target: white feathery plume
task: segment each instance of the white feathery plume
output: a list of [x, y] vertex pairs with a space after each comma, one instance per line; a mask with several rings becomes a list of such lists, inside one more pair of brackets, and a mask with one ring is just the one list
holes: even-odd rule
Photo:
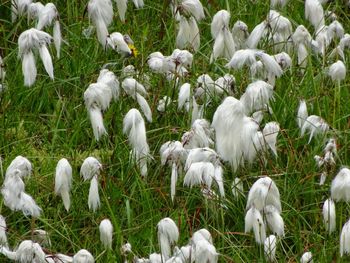
[[223, 57], [229, 60], [231, 59], [235, 51], [235, 43], [231, 33], [228, 27], [223, 27], [220, 31], [215, 40], [213, 48], [213, 52], [211, 56], [210, 61], [211, 63], [220, 57]]
[[100, 175], [100, 171], [102, 170], [102, 164], [95, 158], [90, 156], [85, 159], [80, 169], [80, 175], [83, 177], [84, 181], [89, 180], [91, 180], [95, 175], [98, 176]]
[[217, 153], [212, 149], [208, 148], [193, 148], [195, 149], [191, 149], [188, 153], [185, 165], [185, 171], [187, 171], [193, 163], [200, 162], [209, 162], [213, 164], [215, 166], [219, 164], [219, 157]]
[[187, 68], [187, 67], [191, 67], [193, 60], [193, 54], [187, 50], [185, 50], [175, 49], [172, 53], [170, 57], [174, 61], [175, 61], [177, 65], [183, 66]]
[[219, 165], [215, 167], [214, 174], [214, 179], [216, 182], [218, 186], [218, 187], [221, 197], [225, 197], [224, 187], [223, 170], [221, 166]]
[[308, 52], [307, 47], [311, 46], [312, 38], [310, 34], [307, 29], [303, 25], [299, 25], [294, 32], [291, 37], [295, 46], [297, 50], [298, 61], [298, 65], [303, 66], [301, 67], [306, 67], [307, 61], [306, 59], [308, 55]]
[[188, 21], [186, 17], [184, 16], [180, 16], [179, 26], [179, 30], [176, 39], [176, 46], [179, 48], [185, 48], [189, 40], [190, 34], [191, 29], [190, 29]]
[[311, 252], [305, 252], [302, 256], [300, 260], [300, 263], [313, 263], [312, 254]]
[[324, 15], [324, 11], [322, 6], [319, 0], [306, 0], [305, 3], [305, 17], [314, 27], [316, 31], [325, 24]]
[[144, 5], [144, 1], [142, 0], [133, 0], [133, 2], [136, 8], [139, 9], [137, 8], [142, 8]]
[[285, 70], [291, 67], [292, 63], [292, 60], [290, 56], [286, 52], [283, 52], [276, 54], [273, 56], [276, 61], [281, 67], [284, 71]]
[[29, 216], [37, 218], [39, 217], [42, 211], [42, 209], [37, 205], [35, 201], [31, 196], [24, 192], [21, 192], [20, 198], [19, 209], [20, 210], [22, 211], [25, 216]]
[[[160, 254], [156, 253], [152, 253], [151, 255], [150, 253], [149, 260], [148, 262], [146, 259], [146, 262], [153, 263], [162, 263], [162, 256]], [[137, 262], [139, 262], [138, 260]]]
[[300, 101], [297, 114], [297, 122], [300, 129], [302, 128], [305, 122], [308, 117], [307, 105], [306, 104], [305, 100], [300, 100]]
[[0, 247], [4, 246], [4, 247], [8, 248], [8, 244], [6, 230], [7, 232], [7, 227], [5, 219], [1, 214], [0, 217]]
[[329, 130], [329, 125], [327, 124], [325, 120], [324, 120], [320, 117], [315, 115], [312, 115], [308, 116], [303, 125], [301, 129], [301, 136], [304, 136], [305, 133], [309, 131], [310, 135], [308, 143], [310, 143], [311, 139], [315, 136], [314, 135], [327, 133], [326, 132]]
[[161, 250], [162, 258], [165, 261], [170, 258], [171, 254], [171, 247], [177, 243], [179, 236], [179, 231], [177, 226], [171, 218], [167, 217], [159, 221], [157, 225], [157, 230], [158, 242]]
[[331, 197], [334, 201], [338, 202], [340, 201], [349, 202], [350, 200], [350, 171], [347, 167], [343, 167], [338, 173], [333, 180], [331, 186]]
[[267, 261], [270, 262], [276, 262], [276, 258], [275, 256], [277, 244], [276, 243], [276, 237], [275, 235], [271, 235], [265, 239], [264, 244], [264, 253]]
[[225, 74], [223, 77], [219, 77], [216, 81], [215, 79], [215, 93], [219, 94], [223, 93], [226, 95], [232, 95], [234, 91], [235, 82], [235, 78], [234, 76], [229, 74]]
[[278, 212], [281, 212], [281, 208], [280, 195], [279, 191], [276, 185], [273, 180], [269, 177], [264, 177], [259, 179], [252, 185], [252, 186], [249, 191], [247, 203], [246, 208], [248, 209], [254, 206], [258, 210], [262, 211], [265, 206], [272, 205], [276, 208]]
[[113, 9], [112, 2], [109, 0], [90, 0], [88, 4], [88, 11], [89, 17], [96, 28], [97, 36], [98, 40], [102, 46], [105, 49], [108, 33], [108, 29], [107, 27], [111, 24], [113, 17]]
[[184, 146], [184, 148], [189, 149], [208, 147], [209, 147], [214, 144], [213, 140], [212, 139], [213, 135], [213, 131], [208, 121], [204, 119], [198, 119], [194, 121], [192, 125], [191, 130], [183, 134], [181, 140]]
[[21, 197], [21, 193], [24, 191], [25, 187], [24, 183], [18, 174], [21, 172], [18, 170], [12, 170], [12, 172], [10, 173], [6, 173], [5, 182], [4, 180], [3, 186], [1, 190], [2, 196], [3, 194], [4, 202], [5, 206], [9, 207], [12, 211], [20, 210]]
[[61, 33], [60, 24], [58, 20], [56, 20], [53, 29], [53, 37], [56, 50], [57, 54], [57, 58], [60, 58], [60, 53], [62, 41], [62, 37]]
[[22, 70], [24, 77], [24, 83], [26, 86], [30, 86], [34, 84], [36, 78], [37, 72], [34, 55], [32, 51], [31, 51], [24, 53], [22, 56]]
[[103, 121], [103, 117], [101, 109], [96, 106], [91, 106], [88, 110], [88, 114], [90, 119], [91, 125], [93, 129], [93, 133], [96, 140], [98, 141], [102, 136], [107, 134]]
[[268, 122], [270, 123], [266, 123], [262, 132], [264, 139], [266, 143], [272, 151], [273, 152], [275, 156], [277, 156], [276, 143], [278, 134], [280, 130], [279, 124], [276, 122]]
[[110, 220], [109, 219], [105, 219], [101, 221], [99, 226], [100, 236], [100, 240], [105, 248], [108, 249], [112, 249], [112, 244], [113, 230], [113, 226]]
[[237, 48], [244, 49], [242, 48], [246, 48], [246, 41], [249, 36], [248, 26], [242, 21], [238, 20], [234, 25], [232, 29], [232, 34], [234, 41], [237, 46]]
[[128, 0], [115, 0], [116, 4], [117, 4], [117, 8], [120, 20], [124, 23], [125, 21], [125, 15], [127, 8], [127, 4]]
[[240, 49], [242, 50], [237, 50], [233, 55], [229, 63], [227, 63], [225, 67], [230, 68], [237, 69], [241, 69], [244, 65], [251, 66], [254, 62], [255, 64], [256, 60], [255, 56], [256, 50], [252, 49]]
[[184, 186], [188, 186], [192, 188], [193, 186], [205, 184], [207, 188], [211, 189], [211, 185], [213, 180], [215, 176], [215, 168], [213, 164], [209, 162], [195, 162], [194, 164], [193, 162], [187, 171], [186, 174], [184, 178]]
[[107, 85], [110, 89], [112, 93], [113, 98], [116, 100], [118, 99], [120, 91], [120, 84], [117, 78], [113, 72], [108, 70], [109, 69], [102, 69], [99, 74], [99, 76], [97, 80], [98, 83], [103, 83]]
[[44, 6], [41, 2], [33, 2], [35, 3], [30, 3], [28, 6], [27, 14], [28, 22], [32, 19], [36, 19], [36, 21], [39, 17], [39, 13], [40, 15], [41, 10], [43, 10]]
[[350, 46], [350, 34], [346, 33], [340, 40], [339, 43], [339, 47], [340, 47], [343, 52], [345, 48], [348, 48], [349, 50]]
[[281, 216], [279, 211], [272, 205], [267, 205], [263, 210], [266, 220], [268, 226], [271, 231], [272, 232], [278, 236], [283, 237], [284, 235], [284, 222], [282, 217]]
[[211, 77], [207, 74], [201, 74], [197, 79], [197, 88], [195, 92], [195, 96], [196, 98], [200, 98], [203, 100], [208, 99], [206, 100], [211, 100], [212, 97], [215, 97], [215, 83]]
[[38, 243], [42, 246], [47, 247], [51, 247], [51, 241], [48, 232], [44, 231], [46, 230], [39, 229], [35, 229], [33, 232], [33, 241]]
[[52, 60], [51, 56], [47, 47], [45, 46], [47, 45], [40, 45], [39, 48], [39, 54], [42, 61], [45, 69], [51, 79], [54, 79], [53, 67]]
[[[166, 73], [167, 71], [165, 64], [166, 63], [165, 58], [161, 52], [153, 52], [148, 56], [147, 63], [150, 69], [155, 72], [158, 73]], [[175, 69], [175, 64], [173, 66]]]
[[106, 44], [123, 56], [124, 57], [133, 55], [132, 54], [132, 52], [129, 47], [127, 42], [126, 42], [124, 37], [121, 33], [117, 32], [114, 32], [107, 36], [106, 40]]
[[200, 33], [199, 28], [197, 24], [196, 20], [194, 17], [190, 17], [188, 21], [189, 29], [190, 29], [189, 40], [189, 44], [190, 46], [195, 52], [199, 50], [200, 44]]
[[344, 254], [350, 254], [350, 220], [348, 220], [343, 226], [340, 237], [340, 255], [342, 258]]
[[125, 116], [123, 122], [123, 133], [128, 136], [129, 143], [132, 149], [133, 154], [137, 164], [143, 177], [147, 176], [147, 161], [149, 157], [149, 147], [147, 142], [145, 124], [143, 119], [140, 113], [137, 109], [131, 109]]
[[91, 180], [90, 185], [88, 199], [88, 205], [90, 211], [91, 209], [94, 213], [100, 206], [100, 200], [98, 186], [98, 177], [96, 174]]
[[255, 238], [255, 241], [259, 244], [263, 244], [266, 238], [266, 231], [264, 222], [261, 214], [253, 205], [247, 212], [245, 216], [245, 232], [247, 233], [253, 230]]
[[191, 15], [196, 18], [197, 21], [199, 21], [205, 18], [204, 10], [202, 5], [200, 1], [198, 0], [181, 0], [181, 4], [180, 5], [184, 13]]
[[198, 105], [197, 102], [195, 98], [195, 96], [193, 96], [192, 99], [192, 107], [191, 120], [192, 124], [195, 120], [200, 119], [204, 118], [203, 117], [204, 105]]
[[51, 25], [53, 21], [58, 19], [58, 12], [56, 6], [52, 3], [48, 3], [42, 8], [39, 7], [38, 20], [36, 27], [38, 30], [42, 30], [45, 27]]
[[237, 176], [233, 181], [231, 187], [232, 193], [235, 198], [238, 198], [238, 196], [243, 194], [244, 190], [243, 188], [243, 184], [241, 180]]
[[259, 24], [253, 29], [248, 38], [246, 42], [247, 47], [253, 49], [257, 48], [257, 46], [259, 42], [267, 33], [267, 23], [265, 20]]
[[151, 123], [152, 121], [152, 112], [148, 103], [144, 97], [138, 93], [136, 93], [136, 99], [139, 105], [147, 120], [147, 121]]
[[325, 227], [326, 231], [330, 232], [328, 233], [330, 234], [335, 231], [336, 227], [336, 215], [335, 204], [333, 200], [332, 199], [328, 199], [324, 202], [322, 212], [323, 216], [323, 220]]
[[89, 251], [85, 250], [86, 249], [81, 249], [73, 256], [72, 263], [93, 263], [95, 262], [94, 258]]
[[328, 74], [334, 82], [339, 82], [345, 79], [346, 75], [346, 67], [344, 63], [340, 60], [338, 60], [338, 61], [332, 64], [329, 68]]
[[188, 112], [189, 111], [190, 103], [190, 102], [191, 84], [187, 83], [184, 83], [180, 88], [180, 90], [178, 96], [178, 110], [180, 110], [184, 109]]
[[157, 110], [160, 112], [165, 112], [168, 107], [171, 103], [172, 101], [170, 97], [166, 96], [165, 96], [158, 101]]
[[219, 254], [217, 253], [215, 248], [212, 244], [207, 241], [203, 239], [196, 243], [194, 257], [195, 262], [196, 262], [217, 263]]
[[213, 39], [216, 39], [219, 34], [219, 33], [224, 27], [228, 27], [229, 25], [230, 18], [231, 16], [229, 12], [225, 10], [220, 10], [214, 15], [211, 24], [211, 34]]
[[66, 210], [69, 211], [70, 205], [71, 204], [70, 199], [70, 192], [72, 184], [72, 168], [67, 159], [63, 158], [58, 161], [56, 168], [55, 179], [55, 191], [56, 195], [60, 195], [62, 198], [63, 203]]
[[23, 178], [28, 177], [31, 175], [32, 171], [32, 165], [30, 161], [26, 158], [22, 156], [17, 156], [10, 164], [7, 169], [6, 172], [5, 181], [8, 174], [12, 173], [15, 170], [17, 170], [18, 174], [19, 177]]
[[344, 29], [342, 25], [339, 21], [336, 20], [329, 24], [328, 29], [328, 34], [332, 40], [333, 39], [335, 38], [342, 39], [344, 36]]
[[258, 51], [257, 53], [256, 51], [256, 56], [260, 58], [268, 73], [274, 77], [280, 77], [283, 73], [283, 71], [281, 67], [274, 58], [273, 56], [269, 55], [264, 52]]
[[11, 16], [12, 22], [15, 22], [17, 18], [17, 16], [21, 16], [25, 14], [28, 10], [29, 7], [32, 2], [32, 0], [11, 0]]
[[123, 90], [125, 91], [127, 95], [132, 96], [130, 97], [135, 98], [137, 93], [138, 93], [143, 96], [147, 96], [147, 92], [144, 86], [133, 78], [127, 78], [123, 80], [122, 85]]
[[257, 81], [250, 83], [246, 89], [245, 93], [241, 96], [240, 100], [241, 102], [244, 106], [246, 114], [249, 114], [255, 111], [265, 109], [267, 104], [268, 105], [269, 105], [269, 101], [273, 99], [273, 86], [266, 82], [261, 80], [257, 80]]
[[213, 244], [212, 237], [211, 233], [207, 230], [207, 229], [203, 228], [193, 233], [190, 243], [195, 244], [199, 241], [201, 240], [205, 240], [211, 244]]

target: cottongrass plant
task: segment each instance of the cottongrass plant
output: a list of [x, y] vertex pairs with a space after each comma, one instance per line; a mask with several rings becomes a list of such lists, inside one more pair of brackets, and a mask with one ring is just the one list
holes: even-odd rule
[[330, 234], [336, 230], [336, 213], [335, 204], [333, 200], [332, 199], [328, 199], [324, 202], [322, 211], [324, 226], [325, 224], [325, 230]]
[[161, 250], [162, 260], [166, 260], [165, 261], [169, 259], [171, 255], [172, 246], [176, 244], [179, 238], [179, 231], [177, 226], [174, 221], [170, 218], [169, 217], [161, 219], [157, 225], [157, 232], [159, 245]]
[[70, 193], [72, 185], [72, 168], [67, 159], [63, 158], [57, 163], [55, 177], [55, 194], [61, 196], [64, 206], [67, 212], [68, 212], [71, 204], [70, 197]]
[[113, 233], [113, 226], [110, 220], [108, 219], [103, 219], [99, 225], [100, 239], [101, 242], [105, 248], [106, 249], [112, 249]]
[[302, 256], [300, 260], [300, 263], [313, 263], [313, 257], [311, 252], [305, 252]]

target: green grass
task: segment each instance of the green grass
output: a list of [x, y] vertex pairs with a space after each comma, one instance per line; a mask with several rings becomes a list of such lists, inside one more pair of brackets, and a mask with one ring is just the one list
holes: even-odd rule
[[[280, 189], [286, 237], [278, 242], [277, 257], [279, 262], [296, 262], [306, 249], [313, 252], [315, 262], [349, 262], [349, 257], [339, 258], [339, 236], [342, 225], [350, 216], [350, 206], [344, 203], [337, 204], [337, 232], [329, 236], [323, 226], [321, 211], [323, 202], [329, 197], [331, 180], [340, 166], [349, 164], [349, 121], [350, 80], [349, 75], [341, 85], [340, 96], [340, 111], [333, 122], [334, 85], [327, 75], [322, 59], [312, 55], [304, 75], [296, 65], [296, 57], [293, 58], [293, 67], [276, 82], [275, 100], [272, 104], [273, 114], [263, 120], [279, 122], [282, 130], [278, 138], [278, 159], [270, 158], [265, 166], [258, 160], [254, 165], [239, 169], [235, 175], [227, 165], [225, 171], [226, 209], [214, 201], [204, 199], [198, 188], [182, 188], [182, 180], [178, 183], [177, 194], [174, 204], [170, 198], [170, 168], [160, 166], [159, 147], [168, 140], [179, 140], [183, 132], [189, 129], [191, 120], [188, 114], [177, 111], [177, 103], [172, 103], [165, 113], [159, 114], [156, 109], [158, 99], [173, 94], [173, 85], [160, 76], [150, 72], [146, 62], [147, 56], [157, 50], [168, 56], [175, 47], [176, 30], [169, 9], [162, 15], [163, 1], [145, 0], [146, 7], [137, 11], [129, 2], [125, 25], [120, 22], [115, 9], [115, 18], [108, 31], [129, 33], [140, 53], [136, 58], [121, 59], [112, 49], [104, 52], [97, 41], [95, 33], [87, 40], [82, 34], [82, 30], [90, 25], [86, 13], [83, 17], [86, 1], [53, 1], [59, 10], [63, 36], [66, 42], [63, 46], [61, 59], [53, 58], [55, 78], [52, 82], [44, 72], [42, 64], [38, 61], [38, 78], [31, 88], [23, 86], [21, 62], [17, 57], [18, 52], [17, 41], [19, 34], [35, 24], [28, 25], [25, 17], [12, 24], [10, 20], [10, 1], [3, 0], [0, 9], [0, 54], [4, 58], [7, 74], [5, 83], [7, 90], [0, 95], [0, 153], [4, 170], [17, 155], [25, 156], [33, 163], [34, 171], [32, 177], [26, 181], [26, 189], [43, 209], [43, 215], [35, 221], [35, 227], [48, 231], [52, 242], [50, 251], [73, 254], [82, 248], [88, 249], [99, 262], [121, 262], [120, 247], [126, 240], [132, 244], [134, 253], [141, 257], [160, 250], [157, 242], [156, 225], [160, 219], [169, 216], [178, 224], [180, 231], [179, 245], [185, 245], [194, 231], [204, 227], [212, 233], [217, 251], [222, 254], [219, 262], [264, 262], [263, 251], [255, 243], [252, 234], [244, 234], [245, 196], [235, 199], [230, 192], [230, 185], [236, 175], [244, 181], [245, 195], [258, 176], [267, 175], [272, 177]], [[154, 123], [146, 124], [148, 140], [154, 160], [150, 163], [148, 180], [141, 179], [138, 171], [129, 161], [129, 148], [126, 137], [122, 133], [122, 119], [130, 108], [138, 106], [132, 99], [123, 96], [108, 109], [103, 118], [109, 135], [95, 142], [83, 99], [83, 93], [90, 83], [95, 82], [102, 66], [109, 62], [118, 62], [112, 69], [119, 77], [122, 67], [132, 63], [138, 70], [151, 75], [151, 88], [148, 100], [153, 112]], [[199, 24], [201, 32], [201, 49], [194, 56], [194, 64], [187, 81], [194, 85], [198, 76], [206, 72], [214, 79], [229, 71], [223, 67], [226, 63], [223, 59], [210, 66], [209, 59], [213, 43], [210, 34], [211, 17], [219, 10], [229, 6], [231, 13], [231, 25], [239, 19], [247, 23], [250, 30], [264, 19], [269, 10], [268, 1], [255, 1], [247, 0], [229, 1], [219, 0], [205, 6], [207, 18]], [[321, 115], [334, 129], [324, 138], [318, 138], [307, 144], [308, 138], [301, 138], [295, 117], [300, 98], [307, 99], [309, 114]], [[83, 182], [79, 175], [80, 164], [90, 155], [100, 158], [104, 168], [100, 180], [100, 192], [102, 208], [95, 213], [89, 212], [87, 204], [89, 183]], [[60, 198], [54, 195], [54, 174], [57, 161], [63, 157], [67, 158], [73, 167], [73, 178], [72, 204], [70, 212], [66, 213]], [[333, 135], [339, 144], [337, 166], [323, 187], [318, 185], [320, 171], [316, 167], [313, 156], [322, 152], [325, 140]], [[8, 237], [11, 247], [30, 237], [31, 219], [23, 216], [21, 212], [13, 212], [4, 206], [1, 197], [0, 214], [5, 215], [8, 226]], [[99, 241], [98, 225], [103, 218], [110, 218], [114, 227], [113, 252], [104, 251]], [[281, 13], [292, 21], [294, 28], [302, 23], [313, 32], [312, 28], [304, 19], [303, 1], [292, 0]], [[349, 9], [342, 7], [340, 1], [325, 5], [325, 10], [334, 10], [346, 32], [350, 32]], [[237, 98], [241, 95], [251, 80], [244, 70], [232, 72], [237, 80]], [[205, 117], [210, 121], [220, 99], [206, 108]], [[52, 45], [50, 54], [56, 54]], [[347, 50], [345, 54], [349, 61], [350, 55]], [[0, 256], [0, 261], [6, 260]]]

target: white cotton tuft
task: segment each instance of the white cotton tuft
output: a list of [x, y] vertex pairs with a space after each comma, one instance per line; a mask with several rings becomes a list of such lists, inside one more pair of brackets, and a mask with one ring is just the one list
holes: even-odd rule
[[24, 85], [27, 86], [32, 86], [34, 83], [36, 79], [37, 73], [36, 65], [35, 64], [35, 60], [33, 52], [30, 51], [30, 52], [23, 54], [22, 61], [22, 70], [24, 77]]
[[324, 11], [322, 6], [319, 0], [306, 0], [305, 3], [305, 17], [314, 27], [316, 31], [323, 26], [324, 26], [325, 22], [324, 17]]
[[266, 238], [266, 231], [264, 222], [261, 214], [253, 205], [247, 212], [245, 216], [245, 232], [247, 233], [253, 230], [255, 238], [255, 241], [259, 244], [263, 244]]
[[118, 53], [122, 55], [122, 57], [127, 57], [132, 55], [132, 52], [126, 40], [125, 41], [125, 36], [118, 32], [114, 32], [109, 35], [108, 35], [106, 40], [108, 45]]
[[237, 50], [233, 55], [230, 61], [226, 65], [225, 67], [230, 68], [237, 69], [241, 69], [244, 65], [250, 66], [256, 62], [256, 60], [255, 55], [257, 51], [254, 49], [240, 49], [242, 50]]
[[264, 253], [267, 261], [270, 262], [276, 262], [276, 258], [275, 256], [277, 243], [276, 245], [276, 236], [272, 235], [271, 235], [265, 239], [264, 244]]
[[324, 202], [323, 207], [322, 213], [323, 215], [323, 220], [325, 227], [326, 231], [330, 232], [328, 233], [330, 234], [336, 230], [336, 215], [335, 204], [333, 200], [332, 199], [328, 199]]
[[276, 61], [273, 56], [269, 55], [264, 52], [257, 52], [256, 55], [257, 56], [260, 58], [268, 73], [276, 77], [280, 77], [283, 73], [283, 71], [281, 67]]
[[333, 81], [337, 81], [339, 82], [345, 79], [346, 75], [346, 69], [345, 65], [342, 61], [338, 60], [338, 61], [332, 64], [329, 69], [328, 74], [332, 79]]
[[173, 163], [172, 165], [171, 178], [171, 198], [173, 202], [174, 200], [174, 199], [176, 192], [176, 185], [178, 178], [178, 172], [176, 164], [177, 163]]
[[120, 84], [117, 78], [113, 72], [108, 70], [109, 69], [102, 69], [99, 74], [99, 76], [97, 80], [97, 83], [103, 83], [108, 86], [111, 91], [113, 97], [115, 101], [116, 100], [118, 99], [120, 92]]
[[117, 8], [120, 20], [124, 23], [125, 21], [125, 15], [127, 8], [127, 4], [128, 0], [115, 0], [116, 4], [117, 4]]
[[53, 67], [52, 60], [51, 56], [46, 46], [47, 45], [41, 45], [39, 48], [39, 54], [42, 61], [45, 69], [51, 79], [54, 79]]
[[270, 123], [266, 123], [262, 133], [263, 133], [264, 139], [267, 144], [276, 157], [277, 156], [277, 152], [276, 147], [277, 137], [280, 130], [279, 124], [276, 122], [268, 122]]
[[129, 143], [132, 149], [132, 152], [134, 155], [135, 160], [138, 166], [143, 177], [147, 176], [147, 161], [149, 157], [149, 147], [147, 141], [146, 134], [146, 130], [144, 121], [140, 113], [137, 109], [131, 109], [125, 116], [123, 122], [123, 133], [128, 136]]
[[72, 184], [72, 168], [67, 159], [63, 158], [57, 163], [55, 177], [55, 192], [56, 194], [61, 196], [62, 198], [63, 203], [66, 210], [69, 211], [70, 205], [70, 192]]
[[255, 27], [248, 38], [246, 42], [247, 47], [252, 49], [256, 48], [259, 42], [267, 33], [267, 22], [265, 21], [263, 21]]
[[314, 136], [314, 135], [321, 134], [325, 134], [329, 129], [329, 125], [326, 123], [327, 122], [320, 117], [315, 115], [312, 115], [308, 116], [303, 125], [301, 129], [301, 136], [304, 136], [305, 133], [309, 131], [310, 135], [308, 143], [310, 143], [310, 142]]
[[88, 200], [88, 205], [90, 211], [91, 209], [94, 213], [100, 206], [100, 200], [98, 186], [98, 178], [96, 175], [91, 179], [90, 186]]
[[90, 156], [85, 159], [81, 167], [80, 171], [80, 175], [83, 177], [84, 181], [92, 179], [94, 176], [98, 176], [99, 175], [101, 170], [102, 170], [102, 164], [95, 158]]
[[196, 262], [217, 263], [219, 254], [217, 253], [215, 248], [212, 244], [205, 240], [201, 240], [196, 243], [195, 248], [194, 258], [195, 262]]
[[305, 122], [308, 117], [307, 105], [306, 104], [305, 100], [301, 100], [299, 104], [297, 115], [297, 122], [300, 129], [302, 128]]
[[342, 258], [344, 254], [350, 254], [350, 220], [348, 220], [343, 226], [340, 237], [340, 255]]
[[176, 39], [176, 46], [181, 49], [186, 47], [187, 43], [189, 42], [189, 38], [191, 33], [191, 29], [188, 22], [187, 18], [183, 16], [180, 16], [179, 29]]
[[16, 170], [19, 177], [23, 178], [28, 177], [31, 175], [32, 171], [32, 165], [30, 161], [26, 158], [22, 156], [19, 155], [11, 162], [6, 171], [6, 176]]
[[113, 226], [109, 219], [106, 219], [102, 220], [99, 226], [100, 235], [100, 239], [103, 245], [106, 249], [112, 249], [112, 244], [113, 230]]
[[348, 168], [344, 167], [338, 173], [333, 180], [331, 186], [331, 197], [334, 201], [338, 202], [340, 201], [349, 202], [350, 200], [350, 171]]
[[85, 250], [86, 249], [81, 249], [75, 254], [73, 258], [72, 263], [93, 263], [95, 262], [94, 258], [89, 251]]
[[174, 221], [170, 218], [169, 217], [161, 219], [157, 225], [157, 229], [158, 241], [161, 251], [162, 257], [165, 260], [169, 259], [171, 255], [171, 247], [177, 243], [179, 236], [179, 231], [177, 226]]
[[181, 3], [181, 7], [185, 13], [186, 13], [193, 16], [198, 21], [199, 21], [205, 18], [204, 10], [202, 5], [200, 1], [198, 0], [182, 0]]
[[22, 192], [20, 197], [19, 210], [21, 210], [25, 216], [29, 216], [29, 215], [36, 218], [40, 217], [42, 210], [36, 203], [34, 199], [29, 195], [24, 192]]
[[137, 93], [136, 96], [137, 101], [148, 122], [152, 123], [152, 112], [148, 104], [148, 103], [145, 98], [141, 95]]
[[264, 213], [266, 220], [268, 226], [271, 231], [272, 232], [278, 236], [280, 237], [284, 237], [284, 222], [282, 217], [281, 216], [279, 211], [272, 205], [269, 205], [264, 208]]
[[190, 17], [188, 23], [190, 31], [189, 38], [189, 44], [195, 52], [199, 50], [200, 44], [200, 32], [196, 21], [194, 17]]
[[243, 184], [243, 183], [237, 176], [233, 181], [231, 187], [232, 193], [235, 198], [237, 198], [244, 193]]
[[4, 247], [8, 248], [8, 244], [6, 230], [7, 232], [7, 227], [5, 219], [1, 214], [0, 217], [0, 247], [4, 246]]
[[200, 185], [205, 184], [209, 190], [211, 187], [211, 185], [215, 175], [215, 168], [213, 164], [209, 162], [194, 162], [196, 163], [192, 163], [186, 173], [184, 180], [184, 186], [188, 186], [192, 188], [193, 186], [197, 185], [202, 186]]
[[53, 30], [53, 37], [56, 50], [57, 54], [57, 58], [60, 58], [60, 53], [62, 41], [62, 39], [60, 25], [59, 21], [57, 20], [54, 25]]
[[180, 90], [178, 96], [178, 110], [180, 110], [184, 109], [188, 112], [189, 110], [191, 86], [189, 83], [184, 83], [180, 88]]
[[302, 256], [300, 260], [300, 263], [313, 263], [312, 254], [311, 252], [305, 252]]
[[249, 36], [248, 26], [242, 21], [238, 20], [234, 25], [232, 29], [232, 34], [234, 41], [239, 49], [245, 48], [246, 46], [246, 41]]

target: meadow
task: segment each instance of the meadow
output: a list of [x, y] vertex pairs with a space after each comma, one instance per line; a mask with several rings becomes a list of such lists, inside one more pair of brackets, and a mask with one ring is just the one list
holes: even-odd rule
[[[159, 150], [164, 142], [181, 139], [182, 135], [191, 128], [191, 113], [178, 110], [177, 101], [179, 86], [174, 80], [168, 81], [164, 75], [152, 72], [147, 63], [148, 56], [157, 50], [169, 56], [176, 47], [178, 25], [171, 12], [168, 1], [146, 0], [143, 8], [136, 9], [130, 0], [124, 24], [120, 21], [115, 6], [113, 22], [108, 28], [109, 32], [120, 32], [131, 37], [138, 52], [137, 56], [123, 57], [112, 49], [104, 50], [97, 39], [95, 30], [86, 37], [86, 30], [92, 25], [87, 12], [87, 1], [52, 1], [57, 7], [63, 40], [60, 59], [56, 58], [54, 46], [50, 44], [54, 70], [54, 81], [49, 78], [41, 62], [37, 61], [38, 76], [31, 87], [24, 86], [21, 61], [18, 57], [18, 37], [23, 31], [35, 26], [35, 21], [28, 21], [26, 15], [11, 23], [11, 1], [2, 0], [0, 7], [0, 52], [6, 72], [0, 99], [0, 127], [1, 185], [5, 177], [6, 168], [17, 155], [25, 156], [33, 165], [33, 174], [25, 180], [26, 190], [43, 210], [41, 216], [34, 220], [8, 208], [0, 196], [0, 214], [6, 218], [8, 239], [11, 248], [25, 239], [32, 239], [32, 229], [43, 229], [49, 233], [51, 244], [46, 251], [71, 255], [83, 248], [91, 252], [97, 262], [123, 262], [120, 247], [128, 241], [132, 246], [132, 254], [128, 258], [145, 257], [160, 250], [157, 239], [157, 223], [164, 217], [172, 218], [180, 230], [179, 246], [185, 245], [196, 230], [206, 228], [212, 234], [214, 247], [219, 254], [219, 262], [266, 262], [263, 246], [256, 244], [253, 233], [245, 233], [246, 202], [249, 189], [258, 178], [268, 176], [274, 180], [280, 192], [285, 230], [285, 237], [277, 239], [276, 262], [298, 262], [305, 251], [312, 251], [314, 262], [350, 262], [350, 255], [339, 256], [340, 234], [344, 223], [350, 219], [350, 205], [346, 202], [336, 202], [336, 230], [329, 235], [323, 223], [322, 208], [324, 201], [330, 197], [331, 182], [341, 168], [350, 164], [350, 118], [350, 73], [340, 84], [334, 83], [328, 74], [329, 66], [335, 61], [330, 55], [338, 40], [330, 44], [324, 58], [310, 50], [305, 70], [298, 66], [296, 52], [291, 52], [292, 64], [274, 84], [274, 100], [270, 102], [271, 112], [264, 115], [264, 123], [275, 120], [281, 128], [277, 138], [277, 158], [270, 152], [265, 161], [259, 153], [253, 163], [241, 165], [235, 172], [227, 162], [223, 162], [225, 198], [204, 198], [199, 187], [183, 187], [183, 176], [179, 176], [174, 202], [170, 196], [171, 168], [161, 165]], [[148, 101], [153, 115], [152, 123], [146, 122], [147, 140], [152, 157], [149, 162], [147, 178], [143, 178], [131, 159], [128, 138], [123, 132], [123, 118], [131, 108], [138, 108], [137, 102], [124, 93], [102, 114], [107, 134], [96, 142], [84, 102], [84, 93], [90, 84], [96, 82], [100, 71], [106, 63], [112, 63], [108, 67], [122, 83], [121, 71], [125, 66], [132, 65], [142, 74], [149, 75]], [[203, 2], [205, 18], [198, 23], [201, 43], [198, 52], [193, 52], [193, 62], [188, 75], [179, 82], [190, 82], [193, 91], [200, 75], [207, 74], [215, 79], [229, 73], [235, 76], [234, 97], [239, 99], [252, 80], [248, 69], [233, 70], [226, 67], [228, 60], [221, 58], [210, 64], [210, 58], [214, 43], [210, 31], [212, 18], [218, 10], [225, 9], [231, 13], [230, 27], [238, 20], [245, 21], [250, 31], [265, 19], [270, 9], [270, 1], [246, 0], [212, 0]], [[83, 181], [80, 175], [80, 167], [87, 156], [97, 157], [103, 167], [99, 180], [101, 208], [94, 212], [88, 209], [89, 182]], [[60, 198], [54, 192], [56, 162], [65, 157], [74, 169], [70, 211], [66, 211]], [[297, 123], [297, 111], [301, 98], [306, 101], [309, 114], [321, 116], [330, 126], [329, 131], [313, 138], [309, 144], [309, 135], [302, 136]], [[290, 0], [285, 7], [275, 9], [291, 21], [294, 31], [298, 25], [304, 25], [314, 38], [314, 29], [304, 16], [304, 0]], [[321, 154], [329, 138], [335, 138], [337, 146], [336, 164], [330, 168], [324, 185], [319, 184], [322, 169], [317, 167], [314, 156]], [[323, 5], [324, 10], [334, 12], [346, 32], [350, 32], [350, 7], [343, 1], [329, 1]], [[99, 223], [108, 217], [114, 226], [112, 250], [105, 249], [99, 239]], [[224, 99], [217, 95], [204, 109], [204, 118], [211, 122], [215, 111]], [[243, 181], [244, 191], [238, 196], [232, 195], [231, 184], [237, 176]], [[270, 42], [263, 38], [257, 47], [269, 54], [275, 53]], [[165, 96], [173, 100], [162, 113], [157, 110], [158, 101]], [[344, 64], [349, 69], [350, 51], [346, 49]], [[7, 262], [6, 258], [0, 255], [0, 262]], [[326, 15], [326, 25], [332, 22]], [[50, 27], [46, 32], [53, 34]]]

